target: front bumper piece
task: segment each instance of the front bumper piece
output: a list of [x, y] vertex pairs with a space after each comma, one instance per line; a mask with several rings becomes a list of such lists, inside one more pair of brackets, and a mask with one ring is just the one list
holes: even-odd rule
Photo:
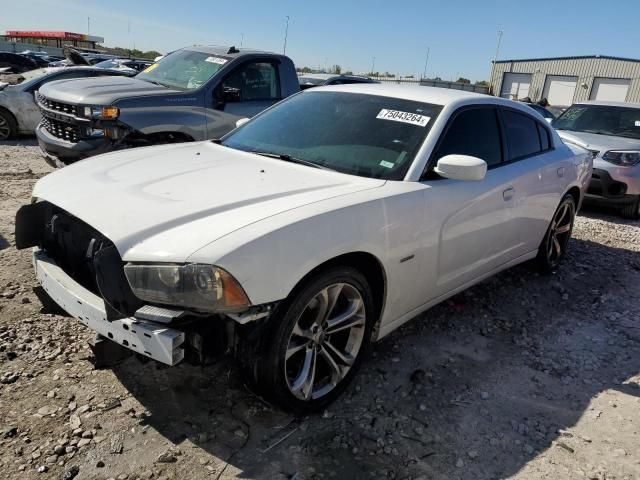
[[103, 300], [76, 282], [59, 267], [54, 260], [49, 257], [40, 248], [33, 248], [33, 261], [37, 279], [50, 297], [62, 308], [71, 315], [79, 320], [92, 330], [133, 351], [168, 365], [175, 365], [184, 359], [184, 351], [185, 333], [165, 326], [161, 324], [131, 317], [108, 322]]

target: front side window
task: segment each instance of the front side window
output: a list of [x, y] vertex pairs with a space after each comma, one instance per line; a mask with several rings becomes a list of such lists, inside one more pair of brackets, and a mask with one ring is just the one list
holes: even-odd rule
[[288, 99], [261, 114], [245, 125], [226, 136], [221, 143], [227, 147], [246, 151], [288, 156], [345, 173], [374, 178], [399, 180], [403, 178], [441, 109], [441, 106], [397, 98], [342, 92], [323, 92], [308, 90]]
[[582, 104], [572, 106], [568, 109], [551, 124], [558, 130], [565, 130], [605, 135], [618, 136], [636, 139], [640, 139], [640, 109], [636, 108], [617, 106]]
[[158, 62], [151, 65], [136, 76], [137, 79], [160, 84], [170, 88], [176, 88], [184, 90], [190, 90], [198, 88], [203, 85], [219, 71], [230, 59], [220, 55], [184, 49], [174, 52], [164, 57]]
[[536, 121], [530, 117], [510, 110], [503, 110], [503, 115], [509, 151], [509, 160], [515, 160], [520, 158], [538, 153], [542, 150]]
[[280, 99], [280, 91], [276, 67], [272, 63], [264, 62], [255, 62], [244, 65], [229, 75], [222, 83], [222, 87], [225, 92], [237, 91], [239, 101], [266, 100], [275, 100]]
[[473, 109], [465, 110], [456, 115], [437, 149], [434, 157], [435, 161], [447, 155], [454, 154], [467, 155], [479, 158], [485, 161], [488, 166], [499, 165], [502, 160], [502, 146], [496, 109], [492, 108], [475, 108]]

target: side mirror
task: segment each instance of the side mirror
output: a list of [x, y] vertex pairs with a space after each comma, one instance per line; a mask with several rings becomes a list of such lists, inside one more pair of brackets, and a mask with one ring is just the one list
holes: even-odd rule
[[434, 169], [436, 173], [445, 178], [467, 181], [480, 181], [485, 177], [487, 169], [487, 163], [483, 160], [476, 157], [464, 155], [453, 154], [442, 157], [438, 160], [437, 165]]
[[242, 118], [238, 120], [237, 119], [235, 126], [236, 124], [236, 128], [237, 128], [243, 125], [249, 121], [251, 119], [247, 118]]

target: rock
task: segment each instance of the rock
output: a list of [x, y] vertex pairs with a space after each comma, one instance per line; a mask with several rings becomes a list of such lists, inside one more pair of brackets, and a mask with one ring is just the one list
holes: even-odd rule
[[159, 463], [173, 463], [177, 461], [177, 459], [175, 455], [170, 451], [166, 451], [158, 456], [156, 460]]
[[115, 436], [111, 438], [110, 443], [110, 453], [115, 454], [121, 454], [123, 450], [123, 435], [121, 434]]
[[140, 478], [144, 480], [151, 480], [153, 477], [154, 479], [154, 472], [150, 470], [146, 470], [140, 474]]
[[41, 465], [36, 468], [36, 471], [39, 473], [46, 473], [48, 471], [48, 467], [45, 465]]
[[463, 468], [464, 466], [464, 461], [462, 459], [458, 459], [456, 462], [455, 466], [458, 468]]
[[472, 450], [467, 453], [467, 454], [469, 458], [474, 459], [478, 457], [478, 452], [474, 450]]
[[57, 461], [57, 455], [53, 455], [46, 457], [45, 461], [46, 463], [51, 465], [56, 463]]
[[15, 437], [17, 434], [18, 428], [14, 426], [10, 426], [10, 427], [5, 428], [1, 436], [2, 439], [6, 439]]
[[55, 398], [56, 396], [56, 391], [54, 390], [52, 390], [47, 393], [47, 398]]
[[75, 446], [71, 445], [66, 447], [65, 448], [65, 452], [68, 454], [70, 454], [74, 453], [77, 449]]
[[62, 480], [71, 480], [75, 478], [78, 474], [80, 470], [79, 466], [74, 465], [69, 468], [64, 474], [62, 478]]
[[55, 445], [54, 452], [58, 455], [62, 455], [66, 453], [66, 451], [65, 447], [61, 445], [57, 445], [56, 447]]
[[75, 430], [81, 427], [82, 423], [81, 419], [80, 419], [79, 415], [73, 413], [70, 417], [69, 421], [69, 425], [71, 429]]
[[81, 436], [84, 439], [91, 439], [93, 438], [93, 434], [91, 431], [87, 430], [83, 432]]
[[100, 460], [100, 461], [97, 462], [96, 465], [97, 468], [102, 468], [106, 465], [105, 464], [104, 462]]
[[198, 443], [205, 443], [209, 440], [209, 436], [207, 432], [203, 432], [198, 435]]
[[484, 400], [488, 399], [490, 395], [489, 394], [489, 393], [484, 391], [482, 392], [481, 393], [481, 398]]
[[40, 408], [37, 413], [42, 416], [48, 416], [53, 414], [57, 411], [57, 407], [49, 405], [50, 406], [45, 406]]
[[91, 439], [85, 438], [81, 438], [83, 439], [80, 439], [77, 445], [78, 448], [80, 448], [87, 445], [91, 443]]

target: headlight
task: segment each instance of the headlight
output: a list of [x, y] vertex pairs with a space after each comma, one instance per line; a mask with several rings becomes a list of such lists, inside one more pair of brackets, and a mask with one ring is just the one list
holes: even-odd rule
[[625, 151], [621, 150], [619, 151], [608, 151], [604, 154], [602, 158], [606, 161], [617, 165], [626, 166], [632, 166], [640, 163], [640, 151]]
[[111, 106], [106, 106], [102, 107], [84, 107], [84, 116], [89, 118], [110, 120], [111, 119], [116, 119], [119, 115], [119, 108]]
[[149, 302], [179, 306], [205, 312], [229, 312], [242, 310], [250, 305], [248, 297], [237, 281], [226, 271], [216, 266], [201, 264], [176, 265], [170, 264], [149, 265], [145, 264], [134, 264], [128, 263], [124, 268], [127, 279], [135, 295], [142, 300]]

